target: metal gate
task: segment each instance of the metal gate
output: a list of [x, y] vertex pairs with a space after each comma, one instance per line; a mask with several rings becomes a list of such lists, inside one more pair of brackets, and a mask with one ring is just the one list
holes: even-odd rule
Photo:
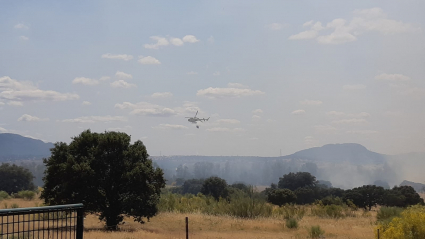
[[27, 208], [5, 209], [0, 210], [0, 239], [50, 239], [83, 239], [83, 231], [84, 209], [83, 204], [70, 204], [68, 205], [51, 206]]

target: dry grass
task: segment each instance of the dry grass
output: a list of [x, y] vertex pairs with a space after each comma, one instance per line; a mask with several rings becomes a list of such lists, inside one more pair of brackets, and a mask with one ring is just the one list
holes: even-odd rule
[[[120, 226], [121, 231], [115, 232], [108, 232], [103, 229], [104, 224], [97, 219], [93, 214], [86, 217], [85, 224], [85, 234], [84, 238], [115, 239], [149, 238], [158, 239], [185, 238], [185, 216], [189, 217], [189, 224], [190, 238], [226, 238], [237, 239], [241, 238], [245, 239], [264, 238], [307, 238], [308, 234], [306, 229], [318, 224], [325, 232], [325, 238], [373, 238], [376, 218], [376, 212], [364, 213], [360, 210], [356, 213], [356, 217], [348, 217], [344, 219], [324, 219], [312, 216], [305, 216], [299, 223], [299, 229], [291, 229], [285, 228], [285, 221], [282, 219], [272, 218], [242, 219], [225, 216], [213, 216], [198, 214], [166, 213], [161, 213], [144, 224], [135, 223], [129, 218], [125, 218], [125, 224]], [[8, 199], [0, 202], [0, 208], [4, 208], [4, 202], [9, 206], [14, 203], [22, 207], [33, 207], [41, 204], [41, 200], [36, 200], [28, 201], [20, 199]]]

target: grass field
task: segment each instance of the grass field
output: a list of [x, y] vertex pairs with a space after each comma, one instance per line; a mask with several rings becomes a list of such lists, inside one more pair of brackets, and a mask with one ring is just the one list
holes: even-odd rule
[[[125, 218], [125, 224], [120, 226], [121, 230], [117, 232], [108, 232], [103, 229], [103, 224], [93, 215], [86, 216], [84, 238], [128, 239], [145, 238], [159, 239], [178, 238], [185, 238], [185, 216], [189, 217], [189, 224], [190, 238], [222, 238], [237, 239], [242, 238], [246, 239], [263, 238], [308, 238], [308, 227], [319, 225], [325, 232], [325, 238], [373, 238], [376, 219], [376, 214], [374, 211], [365, 213], [361, 210], [357, 210], [356, 217], [349, 217], [342, 219], [325, 219], [313, 216], [306, 215], [299, 223], [298, 229], [290, 229], [285, 227], [285, 220], [277, 218], [242, 219], [225, 216], [213, 216], [198, 214], [166, 213], [161, 213], [144, 224], [135, 223], [129, 218]], [[36, 200], [28, 201], [20, 199], [8, 199], [0, 202], [0, 208], [4, 208], [6, 204], [10, 208], [11, 204], [16, 204], [20, 207], [32, 207], [41, 205], [41, 200]]]

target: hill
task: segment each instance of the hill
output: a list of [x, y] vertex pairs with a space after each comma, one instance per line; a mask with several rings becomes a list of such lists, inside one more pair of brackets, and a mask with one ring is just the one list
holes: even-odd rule
[[50, 148], [55, 146], [51, 143], [46, 143], [40, 140], [26, 137], [16, 134], [6, 133], [2, 133], [0, 136], [0, 161], [4, 161], [20, 159], [39, 158], [46, 157], [50, 156]]
[[283, 157], [290, 159], [299, 159], [310, 160], [313, 162], [336, 162], [340, 163], [349, 161], [348, 162], [355, 165], [382, 164], [386, 162], [386, 155], [381, 154], [373, 152], [369, 150], [363, 146], [359, 144], [351, 143], [347, 143], [343, 144], [331, 144], [325, 145], [321, 147], [316, 147], [299, 151], [293, 154]]

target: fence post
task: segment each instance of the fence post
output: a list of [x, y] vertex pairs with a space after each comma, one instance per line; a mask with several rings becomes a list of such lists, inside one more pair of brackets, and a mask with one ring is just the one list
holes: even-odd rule
[[78, 210], [77, 208], [77, 224], [76, 235], [76, 239], [83, 239], [84, 221], [84, 210], [83, 208], [79, 208]]
[[186, 239], [189, 239], [189, 234], [188, 221], [188, 217], [185, 218], [186, 226]]
[[377, 229], [377, 233], [378, 239], [380, 239], [379, 229]]

